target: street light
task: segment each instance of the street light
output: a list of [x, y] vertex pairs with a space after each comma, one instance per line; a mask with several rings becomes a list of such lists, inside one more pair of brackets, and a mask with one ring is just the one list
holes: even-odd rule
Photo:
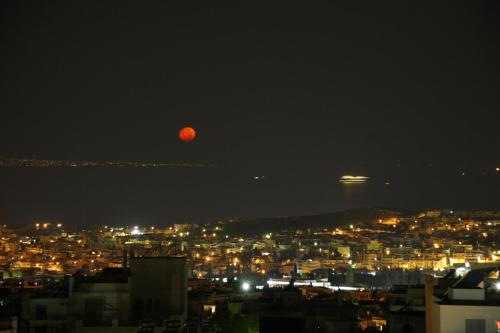
[[247, 292], [248, 291], [250, 290], [250, 284], [247, 282], [243, 282], [241, 287], [243, 291]]

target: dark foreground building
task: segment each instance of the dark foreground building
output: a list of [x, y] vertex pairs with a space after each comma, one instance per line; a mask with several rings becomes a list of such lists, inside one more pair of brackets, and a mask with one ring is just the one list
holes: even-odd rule
[[187, 286], [186, 259], [182, 257], [142, 257], [130, 259], [130, 268], [107, 268], [97, 275], [89, 275], [78, 273], [70, 277], [65, 290], [51, 291], [46, 289], [27, 293], [23, 300], [22, 314], [19, 319], [18, 332], [179, 332], [183, 330], [187, 317]]

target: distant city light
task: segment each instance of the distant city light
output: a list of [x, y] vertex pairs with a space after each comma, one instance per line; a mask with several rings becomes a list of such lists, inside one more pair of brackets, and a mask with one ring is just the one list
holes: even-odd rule
[[93, 167], [97, 168], [110, 167], [122, 168], [120, 167], [139, 168], [152, 168], [175, 167], [215, 167], [211, 164], [191, 163], [176, 163], [139, 161], [104, 161], [82, 160], [52, 160], [48, 159], [14, 158], [0, 158], [0, 167], [19, 168], [64, 168], [68, 167], [75, 168], [89, 168]]
[[133, 230], [131, 231], [131, 235], [140, 235], [141, 233], [138, 226], [134, 226]]

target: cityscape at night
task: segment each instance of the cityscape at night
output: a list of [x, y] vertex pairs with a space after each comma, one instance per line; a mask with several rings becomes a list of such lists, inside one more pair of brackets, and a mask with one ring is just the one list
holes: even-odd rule
[[0, 198], [0, 333], [147, 333], [500, 333], [500, 191], [499, 26], [500, 2], [490, 0], [417, 2], [385, 1], [236, 2], [182, 1], [7, 0], [0, 2]]
[[[91, 298], [93, 290], [117, 307], [126, 305], [115, 303], [118, 296], [129, 292], [114, 287], [97, 292], [99, 284], [123, 283], [124, 269], [132, 269], [131, 262], [157, 258], [176, 262], [181, 259], [185, 273], [187, 302], [178, 314], [185, 330], [217, 331], [226, 326], [220, 317], [227, 311], [236, 311], [238, 315], [233, 324], [243, 331], [256, 331], [270, 320], [286, 325], [292, 323], [317, 332], [335, 331], [333, 327], [363, 331], [405, 330], [405, 325], [423, 331], [426, 295], [423, 284], [428, 275], [440, 281], [435, 291], [443, 299], [451, 286], [458, 283], [469, 283], [466, 278], [472, 272], [484, 272], [481, 282], [485, 297], [495, 299], [500, 290], [500, 211], [463, 211], [437, 210], [417, 212], [401, 212], [382, 209], [357, 209], [327, 215], [298, 217], [300, 223], [287, 221], [288, 229], [283, 229], [281, 218], [245, 221], [219, 221], [208, 224], [176, 224], [168, 226], [96, 226], [82, 231], [54, 221], [40, 221], [30, 226], [15, 230], [5, 225], [0, 228], [2, 243], [0, 255], [3, 274], [0, 284], [1, 290], [11, 290], [13, 294], [27, 293], [33, 297], [21, 304], [30, 308], [38, 304], [64, 300], [63, 317], [52, 317], [48, 308], [44, 310], [45, 322], [28, 316], [29, 325], [40, 325], [58, 330], [66, 329], [70, 318], [83, 328], [90, 319], [69, 304], [75, 301], [68, 288], [74, 288], [76, 282], [95, 286], [78, 293], [78, 297]], [[93, 326], [131, 326], [137, 319], [131, 314], [123, 317], [123, 313], [101, 313]], [[289, 311], [296, 311], [304, 321], [289, 317]], [[16, 306], [12, 298], [5, 297], [3, 305]], [[182, 329], [175, 323], [171, 323], [171, 330]], [[347, 304], [352, 312], [344, 313]], [[340, 312], [339, 302], [345, 303]], [[152, 270], [162, 266], [156, 263]]]

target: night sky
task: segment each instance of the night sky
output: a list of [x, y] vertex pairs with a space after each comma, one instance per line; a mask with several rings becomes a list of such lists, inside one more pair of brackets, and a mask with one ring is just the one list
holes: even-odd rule
[[[500, 161], [499, 58], [499, 5], [497, 1], [440, 2], [364, 1], [243, 2], [181, 1], [2, 1], [0, 24], [0, 156], [20, 158], [192, 162], [216, 165], [210, 168], [64, 168], [58, 169], [0, 168], [0, 221], [19, 225], [41, 221], [59, 221], [75, 225], [105, 224], [116, 225], [162, 225], [174, 222], [209, 222], [219, 218], [317, 214], [355, 207], [378, 206], [404, 208], [500, 209]], [[371, 177], [365, 185], [345, 186], [337, 181], [344, 173]], [[184, 126], [193, 126], [199, 134], [190, 144], [179, 141], [177, 131]]]

